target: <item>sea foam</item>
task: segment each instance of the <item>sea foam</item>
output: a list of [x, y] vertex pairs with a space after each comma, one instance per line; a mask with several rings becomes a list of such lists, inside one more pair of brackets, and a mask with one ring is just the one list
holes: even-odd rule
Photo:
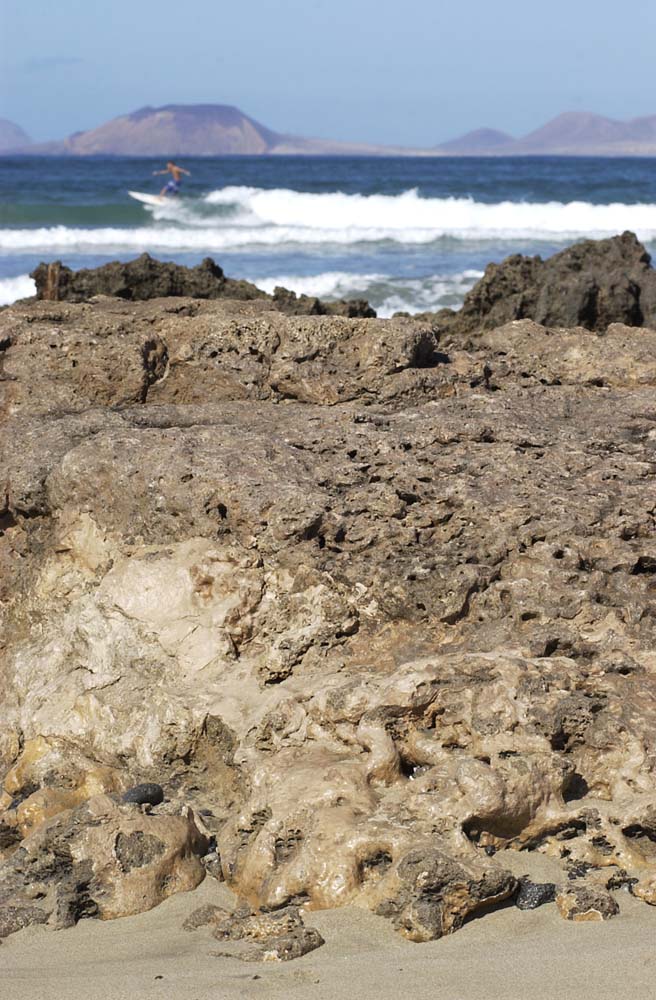
[[540, 241], [564, 243], [586, 236], [603, 237], [631, 229], [643, 240], [656, 239], [656, 204], [594, 204], [587, 202], [514, 202], [482, 203], [469, 198], [425, 198], [415, 188], [394, 196], [335, 193], [306, 193], [282, 189], [267, 190], [248, 187], [225, 187], [197, 200], [187, 199], [144, 210], [144, 225], [136, 227], [76, 227], [6, 228], [0, 231], [0, 252], [47, 253], [58, 250], [82, 253], [122, 253], [134, 251], [192, 251], [213, 253], [250, 248], [369, 245], [379, 243], [421, 246], [445, 240], [476, 241]]
[[388, 317], [399, 311], [415, 312], [432, 311], [445, 307], [459, 308], [466, 293], [482, 275], [481, 271], [471, 269], [453, 274], [437, 274], [420, 277], [394, 277], [377, 273], [363, 274], [343, 272], [324, 272], [314, 275], [298, 275], [282, 274], [271, 277], [251, 279], [258, 287], [271, 294], [278, 285], [290, 289], [297, 293], [320, 297], [327, 300], [356, 298], [366, 298], [376, 310], [379, 317]]
[[432, 239], [441, 236], [484, 237], [548, 237], [616, 233], [630, 227], [647, 238], [656, 235], [656, 204], [595, 204], [581, 201], [563, 202], [512, 202], [482, 203], [470, 198], [425, 198], [415, 188], [396, 195], [328, 193], [307, 193], [283, 189], [268, 190], [249, 187], [228, 187], [211, 193], [204, 198], [206, 204], [231, 207], [236, 215], [260, 224], [324, 231], [345, 230], [392, 232], [403, 242], [405, 232], [412, 243], [418, 232], [429, 230]]
[[10, 304], [19, 299], [30, 297], [36, 294], [36, 287], [34, 282], [27, 273], [15, 277], [0, 279], [0, 306]]

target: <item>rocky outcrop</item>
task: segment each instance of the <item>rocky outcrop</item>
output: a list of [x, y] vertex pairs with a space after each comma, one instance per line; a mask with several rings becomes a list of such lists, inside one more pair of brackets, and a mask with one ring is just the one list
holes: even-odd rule
[[[175, 892], [193, 889], [203, 880], [204, 870], [200, 859], [206, 844], [190, 813], [186, 816], [150, 816], [133, 805], [119, 805], [109, 796], [97, 794], [75, 809], [67, 808], [62, 804], [51, 818], [45, 818], [12, 850], [6, 850], [6, 858], [0, 866], [0, 938], [33, 923], [45, 923], [56, 929], [70, 926], [83, 917], [111, 918], [150, 909]], [[4, 823], [11, 829], [11, 808], [4, 813]]]
[[214, 905], [208, 905], [193, 912], [183, 925], [184, 930], [191, 930], [210, 925], [215, 938], [223, 943], [223, 949], [214, 955], [236, 957], [246, 961], [288, 961], [313, 951], [325, 943], [316, 928], [306, 928], [297, 906], [286, 906], [268, 913], [254, 912], [247, 906], [241, 906], [232, 913]]
[[621, 236], [598, 241], [587, 240], [570, 247], [544, 261], [540, 257], [510, 256], [501, 263], [488, 265], [483, 277], [466, 296], [461, 310], [457, 313], [444, 310], [436, 316], [440, 327], [451, 329], [458, 337], [481, 329], [491, 329], [515, 320], [529, 318], [542, 325], [568, 328], [580, 326], [590, 330], [604, 331], [610, 323], [622, 323], [632, 326], [656, 327], [656, 272], [651, 266], [650, 256], [632, 233], [626, 232]]
[[[531, 906], [556, 894], [565, 916], [611, 915], [607, 896], [623, 885], [649, 904], [656, 902], [656, 689], [654, 571], [656, 331], [611, 323], [603, 336], [583, 329], [556, 329], [525, 320], [470, 336], [438, 335], [432, 322], [282, 315], [270, 301], [99, 298], [84, 303], [29, 301], [0, 312], [2, 437], [0, 736], [0, 920], [6, 932], [29, 923], [127, 914], [211, 873], [224, 879], [240, 899], [235, 913], [216, 917], [221, 940], [249, 948], [275, 937], [278, 959], [320, 942], [297, 922], [299, 910], [353, 904], [384, 914], [409, 939], [422, 942], [457, 930], [466, 920], [513, 900]], [[563, 868], [560, 885], [530, 888], [511, 874], [510, 852], [535, 850], [554, 856]]]
[[60, 262], [42, 263], [29, 275], [35, 281], [38, 299], [52, 301], [84, 302], [97, 295], [112, 296], [131, 301], [139, 301], [168, 297], [188, 297], [200, 299], [266, 300], [281, 312], [293, 315], [343, 315], [353, 317], [375, 317], [375, 311], [363, 300], [342, 301], [325, 303], [315, 297], [297, 294], [281, 287], [276, 288], [272, 298], [249, 282], [227, 278], [221, 268], [210, 258], [206, 258], [197, 266], [190, 268], [170, 262], [159, 262], [145, 253], [138, 258], [127, 263], [113, 262], [94, 269], [71, 270]]
[[277, 286], [274, 290], [272, 301], [276, 309], [289, 315], [326, 315], [347, 316], [353, 318], [376, 318], [376, 313], [366, 300], [339, 300], [326, 303], [316, 297], [303, 294], [299, 295], [281, 286]]
[[[462, 347], [468, 343], [467, 338], [521, 319], [531, 319], [540, 325], [570, 329], [576, 326], [603, 333], [613, 322], [635, 327], [656, 327], [656, 276], [649, 254], [632, 233], [599, 241], [582, 241], [548, 259], [513, 255], [499, 264], [489, 264], [483, 277], [466, 296], [459, 312], [445, 309], [436, 314], [424, 313], [415, 318], [431, 325], [443, 338], [449, 333]], [[39, 300], [85, 302], [97, 295], [108, 295], [135, 302], [168, 297], [257, 301], [268, 311], [273, 308], [288, 315], [326, 315], [366, 318], [375, 318], [375, 312], [365, 300], [327, 302], [278, 287], [270, 297], [249, 282], [229, 279], [210, 257], [194, 268], [155, 260], [145, 253], [129, 263], [114, 262], [94, 269], [74, 271], [58, 262], [39, 265], [32, 273]]]
[[244, 300], [262, 298], [265, 294], [250, 283], [226, 278], [221, 268], [210, 258], [205, 258], [200, 265], [190, 268], [170, 262], [159, 262], [143, 252], [137, 259], [124, 263], [117, 261], [92, 269], [72, 270], [59, 262], [41, 263], [30, 275], [36, 283], [37, 298], [50, 301], [83, 302], [97, 295], [106, 295], [134, 301], [165, 297], [186, 296], [194, 298], [213, 299], [224, 297]]

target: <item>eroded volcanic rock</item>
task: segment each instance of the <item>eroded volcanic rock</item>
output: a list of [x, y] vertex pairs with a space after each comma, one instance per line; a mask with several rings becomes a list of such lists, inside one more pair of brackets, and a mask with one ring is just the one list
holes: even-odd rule
[[200, 859], [207, 842], [194, 823], [193, 816], [150, 816], [129, 805], [119, 806], [109, 796], [97, 794], [76, 808], [63, 808], [49, 818], [41, 817], [41, 822], [8, 853], [0, 867], [0, 938], [32, 923], [46, 923], [57, 929], [70, 926], [82, 917], [96, 916], [106, 919], [140, 912], [153, 907], [173, 893], [195, 888], [205, 877]]
[[500, 263], [488, 265], [483, 277], [466, 296], [461, 310], [456, 314], [445, 309], [437, 315], [442, 326], [447, 325], [458, 335], [494, 328], [514, 320], [529, 318], [545, 326], [574, 327], [603, 331], [612, 323], [656, 327], [656, 271], [652, 268], [650, 256], [632, 232], [626, 232], [620, 236], [598, 241], [588, 240], [578, 243], [545, 260], [537, 256], [512, 255]]
[[[619, 877], [639, 899], [656, 902], [656, 548], [655, 537], [656, 331], [614, 324], [601, 336], [583, 329], [553, 329], [525, 319], [471, 338], [438, 340], [431, 322], [281, 315], [270, 301], [102, 298], [83, 303], [36, 301], [0, 312], [2, 447], [0, 734], [0, 928], [133, 912], [203, 876], [205, 860], [240, 896], [240, 926], [221, 916], [222, 935], [252, 939], [280, 912], [280, 958], [320, 943], [297, 924], [294, 908], [358, 904], [385, 915], [412, 941], [441, 937], [475, 915], [513, 899], [519, 886], [503, 862], [509, 851], [540, 849], [563, 862], [561, 897], [567, 916]], [[129, 789], [149, 782], [163, 787], [164, 801], [122, 802]], [[30, 896], [31, 869], [42, 889]]]
[[216, 954], [239, 958], [246, 961], [288, 961], [308, 953], [325, 944], [324, 940], [316, 929], [306, 927], [297, 906], [281, 907], [269, 912], [253, 912], [250, 907], [243, 905], [231, 913], [216, 905], [208, 905], [193, 912], [183, 924], [183, 930], [192, 930], [209, 925], [213, 928], [213, 936], [224, 944], [224, 949]]
[[109, 295], [133, 301], [172, 296], [188, 296], [193, 298], [210, 299], [225, 297], [244, 300], [261, 298], [266, 295], [250, 283], [226, 278], [222, 269], [210, 258], [205, 258], [201, 264], [190, 268], [170, 262], [160, 262], [144, 252], [136, 259], [125, 263], [117, 261], [95, 268], [74, 271], [60, 262], [42, 263], [29, 275], [35, 280], [38, 298], [43, 300], [82, 302], [96, 295]]
[[84, 302], [97, 295], [113, 296], [132, 301], [140, 301], [163, 297], [187, 297], [205, 299], [265, 300], [282, 312], [295, 315], [344, 315], [354, 317], [375, 317], [375, 312], [364, 299], [324, 303], [316, 297], [300, 295], [281, 287], [275, 289], [273, 298], [249, 282], [227, 278], [221, 268], [210, 258], [205, 258], [199, 265], [190, 268], [170, 262], [161, 262], [144, 253], [136, 259], [125, 263], [116, 261], [96, 268], [74, 271], [59, 262], [41, 263], [30, 275], [36, 283], [37, 298], [50, 301]]

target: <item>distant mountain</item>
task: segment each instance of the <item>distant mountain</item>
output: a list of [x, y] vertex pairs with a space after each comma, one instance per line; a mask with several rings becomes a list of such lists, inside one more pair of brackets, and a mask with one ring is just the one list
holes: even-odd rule
[[520, 140], [517, 144], [528, 150], [540, 151], [557, 148], [580, 148], [584, 146], [613, 144], [623, 141], [625, 129], [624, 124], [593, 113], [568, 112], [558, 116]]
[[638, 142], [645, 142], [656, 143], [656, 115], [651, 116], [643, 117], [634, 119], [626, 123], [627, 137], [632, 140]]
[[520, 139], [491, 128], [481, 128], [430, 149], [422, 149], [300, 137], [274, 131], [232, 106], [215, 104], [182, 105], [172, 104], [160, 107], [149, 107], [115, 118], [96, 128], [74, 134], [60, 142], [32, 144], [20, 127], [0, 119], [0, 152], [26, 152], [41, 154], [84, 156], [97, 155], [180, 157], [187, 156], [256, 155], [413, 156], [504, 156], [525, 155], [656, 156], [656, 114], [623, 122], [586, 112], [566, 112]]
[[513, 137], [503, 132], [489, 128], [481, 128], [467, 133], [461, 137], [442, 144], [438, 148], [445, 153], [452, 155], [481, 155], [485, 152], [501, 153], [503, 147], [515, 142]]
[[27, 134], [16, 124], [6, 119], [0, 119], [0, 153], [16, 151], [27, 147], [31, 144], [31, 140]]
[[382, 153], [399, 153], [410, 152], [399, 147], [386, 147], [299, 137], [277, 133], [251, 118], [234, 106], [208, 104], [196, 105], [168, 105], [156, 108], [148, 107], [116, 118], [92, 130], [76, 133], [61, 142], [52, 142], [33, 147], [34, 152], [44, 154], [85, 156], [92, 155], [117, 155], [179, 157], [186, 156], [215, 156], [237, 154], [375, 155]]
[[565, 112], [520, 139], [516, 139], [489, 129], [481, 129], [436, 147], [440, 153], [452, 155], [527, 155], [656, 156], [656, 116], [650, 116], [622, 122], [589, 112]]
[[123, 155], [192, 156], [266, 153], [278, 140], [277, 134], [232, 106], [222, 105], [167, 105], [159, 108], [146, 107], [114, 119], [94, 129], [73, 134], [61, 143], [51, 144], [44, 150], [76, 155]]

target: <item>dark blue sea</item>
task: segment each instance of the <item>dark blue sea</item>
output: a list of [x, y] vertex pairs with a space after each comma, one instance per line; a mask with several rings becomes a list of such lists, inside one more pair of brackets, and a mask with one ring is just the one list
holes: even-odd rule
[[73, 268], [94, 266], [114, 259], [129, 260], [145, 250], [160, 258], [192, 265], [211, 255], [230, 276], [249, 279], [268, 291], [278, 284], [324, 297], [364, 296], [385, 316], [399, 309], [414, 311], [457, 305], [488, 263], [517, 252], [547, 256], [583, 237], [601, 237], [631, 229], [656, 252], [656, 159], [518, 158], [362, 158], [240, 157], [182, 160], [181, 164], [191, 171], [179, 197], [153, 209], [130, 198], [128, 190], [157, 194], [163, 180], [152, 173], [164, 164], [152, 159], [15, 157], [0, 159], [0, 304], [33, 293], [29, 272], [41, 261], [61, 260]]

